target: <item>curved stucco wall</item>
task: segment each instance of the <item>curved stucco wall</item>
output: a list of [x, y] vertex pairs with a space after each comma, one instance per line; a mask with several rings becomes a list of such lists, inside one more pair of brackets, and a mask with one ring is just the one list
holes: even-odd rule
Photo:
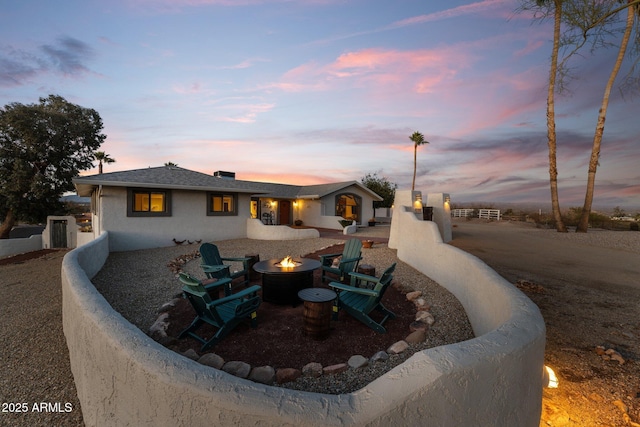
[[[96, 241], [70, 252], [64, 259], [62, 271], [63, 301], [63, 326], [69, 349], [71, 365], [86, 425], [139, 425], [172, 426], [248, 425], [279, 426], [413, 425], [538, 426], [541, 407], [544, 325], [538, 311], [530, 301], [480, 262], [461, 251], [449, 252], [454, 265], [467, 264], [465, 308], [471, 311], [470, 318], [476, 332], [485, 331], [477, 338], [461, 343], [430, 349], [419, 353], [362, 389], [350, 394], [328, 395], [303, 392], [257, 384], [199, 364], [159, 345], [113, 310], [88, 279], [101, 267], [108, 243], [104, 234]], [[454, 291], [463, 286], [453, 284]]]

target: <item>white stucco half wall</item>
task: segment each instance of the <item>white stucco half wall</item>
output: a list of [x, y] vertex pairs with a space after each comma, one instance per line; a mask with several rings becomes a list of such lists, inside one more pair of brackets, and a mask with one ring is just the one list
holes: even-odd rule
[[2, 258], [43, 249], [42, 234], [38, 234], [36, 235], [32, 235], [26, 238], [2, 239], [0, 241], [0, 258]]
[[249, 239], [262, 240], [295, 240], [313, 238], [319, 238], [319, 232], [315, 229], [295, 229], [286, 225], [266, 225], [258, 219], [247, 219], [246, 225], [247, 229], [247, 236]]
[[[432, 426], [539, 426], [543, 376], [544, 324], [535, 305], [476, 258], [437, 242], [440, 233], [432, 222], [415, 221], [428, 226], [417, 226], [415, 235], [404, 236], [406, 224], [400, 224], [402, 253], [410, 263], [433, 272], [445, 282], [433, 277], [459, 297], [467, 310], [477, 338], [464, 342], [422, 351], [365, 387], [353, 393], [338, 395], [316, 394], [257, 384], [199, 364], [161, 346], [114, 311], [90, 282], [90, 278], [101, 268], [108, 253], [108, 234], [104, 234], [94, 241], [74, 250], [65, 256], [62, 268], [63, 326], [69, 350], [71, 366], [86, 425], [223, 426], [250, 425], [273, 426], [387, 426], [391, 425]], [[423, 255], [412, 257], [403, 246], [420, 248]], [[409, 230], [416, 226], [408, 219]], [[434, 267], [425, 268], [423, 262]]]

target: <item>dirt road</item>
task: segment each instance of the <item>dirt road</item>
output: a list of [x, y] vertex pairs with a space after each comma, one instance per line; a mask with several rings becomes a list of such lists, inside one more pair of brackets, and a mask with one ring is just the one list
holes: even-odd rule
[[[552, 230], [541, 230], [530, 224], [519, 223], [455, 220], [451, 244], [478, 257], [512, 283], [516, 283], [540, 308], [547, 327], [547, 343], [544, 362], [554, 369], [561, 383], [557, 389], [545, 389], [541, 426], [638, 426], [640, 422], [640, 250], [640, 233], [593, 230], [584, 235], [558, 233]], [[624, 365], [596, 353], [598, 345], [622, 355]]]

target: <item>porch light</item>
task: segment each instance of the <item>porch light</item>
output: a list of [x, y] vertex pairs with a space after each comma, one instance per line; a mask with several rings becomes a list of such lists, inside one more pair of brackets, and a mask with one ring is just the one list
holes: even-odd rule
[[413, 208], [416, 213], [422, 211], [422, 205], [423, 207], [422, 200], [422, 196], [421, 192], [416, 192], [415, 191], [414, 196]]

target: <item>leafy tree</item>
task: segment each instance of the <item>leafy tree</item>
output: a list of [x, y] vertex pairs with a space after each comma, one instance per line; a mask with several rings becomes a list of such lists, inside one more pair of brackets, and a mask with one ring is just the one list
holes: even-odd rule
[[165, 162], [164, 165], [166, 167], [176, 167], [179, 165], [173, 162], [169, 161], [170, 162]]
[[389, 182], [386, 177], [380, 177], [375, 173], [367, 173], [361, 180], [363, 185], [383, 198], [383, 201], [373, 201], [373, 209], [382, 208], [388, 208], [393, 206], [395, 195], [395, 191], [398, 187], [397, 184]]
[[620, 206], [616, 206], [613, 211], [613, 217], [620, 217], [618, 218], [624, 217], [627, 215], [624, 209], [620, 208]]
[[99, 174], [103, 174], [103, 164], [110, 164], [116, 162], [116, 160], [110, 157], [110, 155], [102, 151], [96, 151], [94, 154], [95, 160], [99, 161], [98, 167], [99, 165]]
[[11, 230], [17, 221], [40, 222], [61, 207], [60, 198], [65, 191], [73, 190], [72, 178], [78, 175], [79, 171], [90, 169], [95, 158], [94, 151], [105, 141], [106, 135], [101, 133], [103, 126], [101, 118], [97, 112], [68, 102], [62, 97], [50, 94], [47, 98], [40, 98], [39, 103], [25, 105], [18, 103], [10, 103], [0, 110], [0, 218], [3, 222], [0, 226], [0, 238], [8, 238]]
[[415, 187], [416, 172], [417, 166], [417, 147], [424, 144], [428, 144], [429, 142], [425, 140], [423, 135], [419, 132], [415, 131], [409, 138], [410, 140], [414, 142], [414, 167], [412, 185], [411, 189], [414, 191]]

